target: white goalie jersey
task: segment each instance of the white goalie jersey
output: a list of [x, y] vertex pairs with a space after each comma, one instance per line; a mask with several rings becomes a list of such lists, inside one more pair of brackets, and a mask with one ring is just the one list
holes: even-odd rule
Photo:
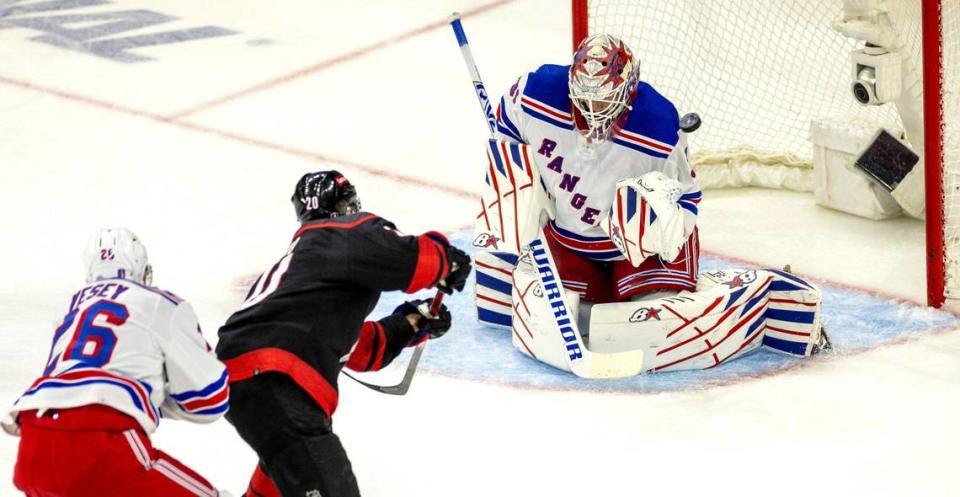
[[[686, 157], [684, 134], [680, 131], [678, 114], [674, 106], [649, 85], [642, 82], [638, 85], [633, 107], [608, 140], [588, 145], [577, 129], [567, 88], [569, 66], [545, 65], [519, 79], [500, 100], [496, 113], [498, 138], [526, 144], [530, 155], [527, 162], [535, 166], [537, 182], [550, 198], [552, 222], [562, 244], [576, 253], [594, 260], [621, 260], [625, 255], [614, 245], [601, 221], [611, 213], [618, 181], [642, 176], [657, 170], [680, 184], [681, 194], [675, 203], [682, 213], [683, 240], [692, 233], [696, 222], [697, 208], [701, 195]], [[495, 161], [492, 166], [502, 169], [504, 165]]]
[[225, 367], [219, 362], [202, 336], [197, 318], [191, 306], [170, 293], [123, 279], [98, 280], [75, 293], [62, 323], [54, 332], [49, 358], [42, 375], [18, 399], [3, 422], [4, 429], [13, 434], [19, 432], [15, 417], [22, 411], [70, 408], [93, 404], [107, 405], [136, 419], [147, 433], [153, 433], [162, 417], [178, 418], [198, 422], [211, 422], [224, 414], [228, 407], [228, 380]]

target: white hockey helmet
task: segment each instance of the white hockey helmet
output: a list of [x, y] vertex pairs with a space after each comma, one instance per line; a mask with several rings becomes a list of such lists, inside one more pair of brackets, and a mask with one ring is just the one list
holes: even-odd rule
[[84, 259], [87, 283], [91, 283], [99, 279], [114, 278], [121, 278], [131, 280], [149, 286], [152, 282], [152, 269], [144, 246], [133, 232], [123, 227], [101, 229], [90, 238], [84, 254]]
[[575, 52], [569, 75], [569, 96], [576, 110], [586, 123], [588, 129], [583, 133], [590, 141], [602, 141], [606, 139], [613, 125], [626, 109], [630, 109], [639, 79], [639, 64], [635, 61], [632, 51], [619, 39], [609, 34], [596, 34], [583, 39]]

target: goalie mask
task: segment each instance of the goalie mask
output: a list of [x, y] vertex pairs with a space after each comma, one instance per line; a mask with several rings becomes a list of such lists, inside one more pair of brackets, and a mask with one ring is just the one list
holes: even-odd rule
[[102, 229], [92, 236], [87, 245], [84, 255], [87, 283], [92, 283], [97, 280], [111, 278], [122, 278], [149, 286], [152, 282], [152, 268], [148, 260], [146, 249], [134, 233], [126, 228], [119, 227]]
[[297, 216], [301, 223], [317, 220], [352, 214], [360, 211], [361, 205], [354, 186], [341, 174], [336, 169], [305, 174], [298, 182], [291, 198]]
[[612, 35], [598, 34], [584, 39], [577, 48], [570, 70], [569, 81], [569, 96], [575, 108], [575, 113], [582, 117], [587, 129], [581, 132], [591, 141], [602, 141], [607, 138], [612, 127], [623, 113], [631, 107], [638, 82], [639, 66], [634, 59], [631, 51], [622, 41]]

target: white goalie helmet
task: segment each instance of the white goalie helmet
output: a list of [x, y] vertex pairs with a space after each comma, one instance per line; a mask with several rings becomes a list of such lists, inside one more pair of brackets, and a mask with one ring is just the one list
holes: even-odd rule
[[133, 232], [123, 227], [101, 229], [90, 238], [84, 254], [84, 259], [87, 283], [91, 283], [99, 279], [114, 278], [121, 278], [131, 280], [149, 286], [152, 282], [152, 268], [148, 260], [147, 252], [144, 246]]
[[569, 76], [569, 97], [587, 125], [586, 136], [590, 141], [602, 141], [607, 138], [612, 127], [625, 110], [630, 109], [639, 79], [639, 65], [635, 60], [632, 52], [619, 38], [606, 34], [597, 34], [586, 38], [579, 45], [575, 53]]

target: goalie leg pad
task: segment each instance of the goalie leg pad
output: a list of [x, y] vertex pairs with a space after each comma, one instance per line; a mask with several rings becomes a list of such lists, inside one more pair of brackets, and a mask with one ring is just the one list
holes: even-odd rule
[[[561, 370], [570, 371], [567, 355], [566, 344], [561, 340], [561, 336], [553, 319], [554, 311], [545, 297], [544, 289], [530, 252], [521, 257], [513, 274], [514, 285], [513, 290], [513, 312], [512, 341], [515, 348], [524, 354]], [[565, 311], [576, 317], [578, 297], [576, 293], [565, 292], [569, 308]]]
[[821, 301], [822, 293], [816, 286], [795, 275], [777, 270], [768, 270], [777, 277], [771, 287], [767, 304], [766, 319], [764, 330], [763, 346], [775, 352], [804, 357], [816, 353], [815, 347], [820, 341], [822, 331]]
[[480, 252], [476, 253], [474, 258], [476, 271], [475, 302], [477, 309], [477, 315], [479, 322], [490, 326], [510, 328], [512, 324], [512, 274], [517, 262], [518, 256], [509, 253], [499, 252]]
[[762, 346], [784, 353], [801, 356], [810, 355], [820, 338], [820, 290], [792, 274], [769, 270], [726, 270], [701, 273], [697, 292], [685, 292], [673, 297], [634, 302], [597, 305], [592, 310], [589, 347], [594, 351], [616, 352], [641, 349], [645, 356], [645, 371], [664, 371], [709, 368], [739, 357]]
[[643, 369], [643, 352], [637, 351], [609, 354], [599, 354], [588, 350], [577, 324], [579, 301], [575, 293], [565, 291], [560, 283], [557, 270], [548, 245], [539, 239], [531, 242], [529, 252], [521, 257], [514, 275], [514, 322], [513, 339], [515, 347], [528, 355], [559, 369], [570, 371], [583, 378], [617, 378], [636, 375]]

